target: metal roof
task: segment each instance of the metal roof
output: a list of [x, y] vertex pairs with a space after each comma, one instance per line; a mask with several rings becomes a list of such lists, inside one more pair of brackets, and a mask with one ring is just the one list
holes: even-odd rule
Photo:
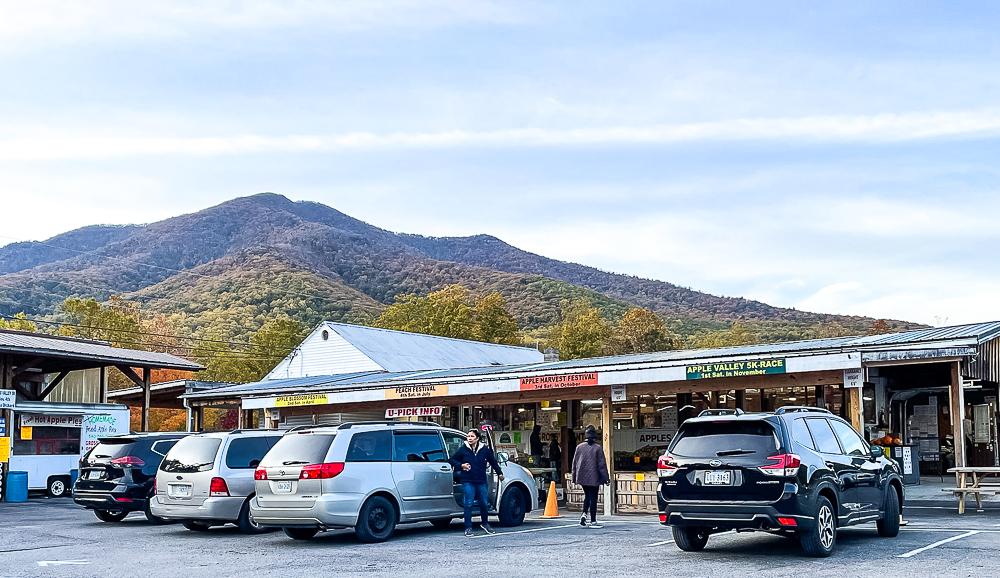
[[[181, 390], [188, 389], [195, 391], [201, 391], [233, 386], [238, 385], [231, 382], [218, 382], [180, 379], [150, 384], [150, 392], [156, 392], [166, 390], [177, 389]], [[109, 391], [107, 394], [108, 398], [113, 398], [138, 394], [142, 394], [144, 389], [136, 386]]]
[[544, 355], [532, 348], [494, 344], [340, 323], [326, 322], [324, 326], [330, 328], [388, 372], [396, 372], [461, 367], [499, 366], [540, 361]]
[[617, 368], [622, 366], [675, 365], [702, 359], [739, 358], [784, 354], [812, 355], [860, 351], [890, 351], [912, 346], [918, 350], [932, 346], [936, 349], [960, 348], [978, 344], [1000, 336], [1000, 322], [984, 323], [869, 336], [857, 336], [708, 349], [672, 351], [538, 363], [522, 363], [514, 365], [445, 369], [425, 371], [377, 372], [272, 380], [189, 394], [185, 398], [245, 397], [303, 392], [332, 392], [340, 390], [392, 387], [402, 382], [411, 381], [502, 379], [511, 374], [518, 376], [543, 372], [563, 372], [596, 368]]
[[105, 342], [26, 332], [7, 330], [0, 330], [0, 353], [37, 356], [45, 358], [57, 358], [78, 365], [97, 367], [104, 365], [126, 365], [132, 367], [172, 369], [196, 371], [204, 369], [203, 365], [169, 354], [113, 347]]

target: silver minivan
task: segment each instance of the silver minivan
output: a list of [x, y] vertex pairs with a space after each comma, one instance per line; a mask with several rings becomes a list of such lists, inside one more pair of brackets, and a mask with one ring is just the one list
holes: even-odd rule
[[[430, 423], [400, 422], [361, 422], [289, 432], [265, 456], [256, 472], [256, 495], [250, 502], [250, 513], [259, 525], [282, 528], [292, 539], [308, 539], [320, 531], [352, 527], [361, 541], [378, 543], [391, 537], [397, 524], [427, 521], [438, 527], [447, 527], [453, 519], [464, 516], [462, 487], [448, 458], [466, 442], [466, 433]], [[498, 516], [500, 526], [518, 526], [537, 501], [537, 492], [530, 471], [507, 461], [502, 453], [497, 455], [505, 480], [499, 481], [497, 472], [490, 472], [488, 483], [490, 513]], [[486, 434], [482, 439], [493, 448], [492, 438]]]
[[251, 516], [248, 503], [254, 492], [254, 472], [263, 457], [282, 436], [282, 432], [274, 430], [237, 430], [229, 432], [215, 432], [189, 436], [178, 441], [163, 458], [156, 475], [155, 494], [150, 501], [149, 510], [156, 516], [171, 520], [179, 520], [189, 530], [204, 531], [212, 526], [235, 523], [243, 533], [257, 533], [265, 530]]

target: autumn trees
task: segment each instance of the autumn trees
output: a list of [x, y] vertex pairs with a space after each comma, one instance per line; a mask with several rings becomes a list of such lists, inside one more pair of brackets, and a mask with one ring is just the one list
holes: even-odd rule
[[406, 294], [396, 297], [397, 302], [387, 308], [384, 313], [371, 323], [374, 327], [505, 345], [521, 345], [521, 339], [516, 321], [506, 309], [506, 300], [498, 292], [477, 299], [467, 288], [457, 285], [450, 285], [439, 291], [434, 292], [425, 297], [419, 297], [414, 294]]

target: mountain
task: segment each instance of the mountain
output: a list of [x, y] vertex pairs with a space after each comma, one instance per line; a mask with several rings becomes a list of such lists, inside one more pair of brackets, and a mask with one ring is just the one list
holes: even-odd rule
[[[169, 313], [197, 334], [208, 327], [230, 336], [258, 327], [279, 310], [311, 327], [322, 320], [363, 322], [376, 316], [401, 293], [425, 294], [457, 282], [479, 293], [498, 292], [507, 297], [510, 309], [523, 328], [534, 329], [556, 322], [560, 300], [587, 297], [610, 318], [636, 305], [653, 310], [672, 322], [676, 330], [687, 335], [704, 328], [725, 328], [735, 321], [752, 322], [765, 337], [776, 340], [806, 337], [815, 325], [836, 323], [853, 332], [863, 332], [874, 320], [862, 317], [819, 314], [775, 307], [751, 300], [715, 296], [663, 282], [607, 272], [526, 252], [489, 235], [455, 238], [438, 238], [388, 232], [316, 202], [293, 202], [280, 195], [267, 193], [235, 199], [205, 210], [142, 226], [88, 226], [39, 242], [16, 243], [0, 248], [0, 314], [24, 311], [30, 316], [58, 315], [58, 305], [69, 296], [94, 297], [101, 301], [113, 293], [139, 300], [148, 311]], [[895, 322], [897, 328], [919, 327], [914, 324]]]

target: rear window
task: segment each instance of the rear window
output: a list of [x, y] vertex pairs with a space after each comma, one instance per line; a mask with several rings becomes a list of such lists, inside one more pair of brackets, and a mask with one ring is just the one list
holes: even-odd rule
[[303, 434], [288, 434], [279, 440], [261, 462], [261, 467], [272, 467], [286, 465], [302, 465], [323, 463], [331, 445], [337, 435]]
[[211, 470], [222, 440], [216, 437], [201, 437], [194, 436], [181, 439], [176, 443], [161, 463], [160, 468], [164, 472], [192, 473]]
[[749, 455], [761, 453], [768, 455], [778, 449], [779, 443], [774, 429], [769, 423], [762, 421], [750, 422], [716, 422], [688, 423], [683, 426], [670, 450], [671, 455], [689, 457], [716, 457], [728, 455]]
[[126, 438], [102, 438], [96, 446], [91, 451], [88, 457], [88, 461], [99, 462], [106, 462], [123, 456], [130, 455], [130, 452], [135, 445], [135, 440]]
[[356, 434], [352, 437], [346, 458], [347, 462], [359, 462], [390, 461], [392, 446], [392, 435], [389, 430], [362, 432]]

